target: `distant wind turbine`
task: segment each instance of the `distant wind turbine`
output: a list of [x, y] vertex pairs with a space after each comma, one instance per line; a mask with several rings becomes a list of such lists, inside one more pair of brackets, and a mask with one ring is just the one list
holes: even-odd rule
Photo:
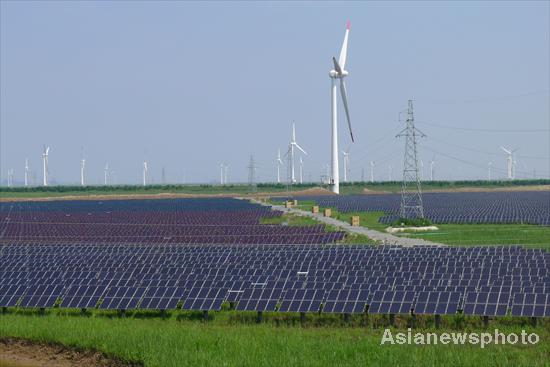
[[143, 177], [143, 186], [146, 186], [147, 182], [147, 178], [148, 166], [146, 161], [144, 161], [143, 164], [142, 179]]
[[514, 159], [514, 152], [517, 151], [517, 148], [512, 150], [513, 149], [507, 149], [501, 146], [501, 148], [507, 155], [507, 174], [508, 174], [507, 178], [510, 179], [514, 179], [515, 177], [515, 168], [516, 162]]
[[48, 186], [48, 176], [49, 170], [48, 163], [49, 165], [48, 159], [50, 147], [48, 147], [44, 146], [43, 153], [42, 152], [43, 166], [43, 186]]
[[299, 150], [306, 155], [307, 155], [307, 153], [296, 141], [295, 125], [293, 121], [292, 126], [292, 130], [291, 141], [289, 145], [287, 153], [286, 152], [285, 157], [288, 157], [289, 161], [290, 173], [290, 183], [296, 183], [295, 172], [294, 154], [294, 150], [295, 148]]
[[28, 179], [29, 169], [28, 162], [28, 158], [26, 158], [25, 161], [24, 182], [24, 185], [27, 186], [28, 186]]
[[348, 151], [344, 151], [342, 152], [344, 157], [344, 182], [347, 182], [350, 168], [349, 167], [349, 149]]
[[277, 160], [276, 158], [277, 172], [277, 183], [279, 183], [281, 182], [280, 177], [280, 168], [283, 164], [281, 157], [280, 149], [278, 149]]
[[104, 168], [104, 185], [108, 185], [109, 169], [109, 165], [107, 161]]

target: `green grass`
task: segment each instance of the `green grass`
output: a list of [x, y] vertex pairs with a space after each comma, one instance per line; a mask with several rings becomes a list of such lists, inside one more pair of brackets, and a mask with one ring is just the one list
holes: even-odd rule
[[440, 229], [437, 231], [432, 231], [416, 233], [410, 233], [402, 234], [405, 236], [424, 239], [451, 245], [461, 245], [465, 246], [480, 245], [493, 245], [497, 244], [506, 245], [512, 245], [519, 244], [531, 246], [550, 248], [550, 227], [522, 224], [434, 224]]
[[[472, 366], [546, 366], [550, 349], [548, 324], [533, 329], [521, 324], [510, 325], [502, 324], [498, 326], [500, 331], [520, 333], [523, 328], [529, 333], [536, 332], [541, 338], [539, 344], [533, 346], [509, 345], [490, 345], [482, 349], [478, 346], [438, 345], [421, 346], [409, 345], [380, 345], [384, 327], [349, 327], [335, 326], [315, 327], [308, 324], [304, 327], [273, 323], [273, 319], [261, 324], [244, 324], [235, 320], [240, 316], [236, 311], [225, 311], [213, 313], [214, 319], [206, 322], [195, 320], [181, 312], [173, 312], [167, 319], [142, 317], [108, 318], [94, 313], [87, 317], [60, 311], [51, 311], [44, 316], [10, 313], [0, 315], [0, 337], [17, 337], [43, 342], [53, 342], [72, 347], [97, 350], [127, 361], [141, 361], [146, 366], [306, 366], [423, 366], [427, 365]], [[414, 330], [414, 332], [434, 332], [431, 328]], [[308, 314], [308, 320], [316, 317]], [[286, 321], [293, 316], [285, 315]], [[491, 325], [488, 331], [494, 332]], [[250, 319], [256, 316], [250, 313]]]

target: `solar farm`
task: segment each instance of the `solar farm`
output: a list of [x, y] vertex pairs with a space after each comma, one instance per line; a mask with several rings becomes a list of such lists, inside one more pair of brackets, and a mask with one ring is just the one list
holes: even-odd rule
[[[276, 330], [283, 329], [331, 327], [334, 332], [351, 335], [365, 329], [376, 335], [384, 327], [449, 329], [460, 319], [460, 328], [497, 326], [504, 322], [537, 330], [546, 328], [550, 314], [550, 253], [547, 249], [518, 246], [402, 246], [345, 243], [347, 231], [330, 229], [323, 223], [289, 225], [283, 221], [288, 214], [273, 207], [237, 198], [191, 199], [165, 199], [18, 201], [0, 203], [0, 303], [4, 319], [32, 317], [39, 324], [67, 318], [89, 320], [90, 315], [99, 322], [135, 322], [147, 314], [145, 321], [157, 319], [187, 327], [178, 320], [182, 318], [226, 328], [240, 328], [249, 325]], [[492, 209], [499, 215], [481, 210], [491, 201], [492, 195], [437, 194], [446, 200], [426, 195], [427, 215], [450, 221], [529, 222], [547, 226], [547, 192], [537, 193], [496, 193], [495, 198], [507, 197], [502, 206]], [[396, 203], [392, 195], [307, 197], [309, 201], [335, 208], [342, 212], [394, 210]], [[455, 217], [444, 214], [450, 204], [463, 210], [449, 209]], [[275, 219], [281, 224], [262, 224]], [[431, 202], [444, 204], [432, 209]]]

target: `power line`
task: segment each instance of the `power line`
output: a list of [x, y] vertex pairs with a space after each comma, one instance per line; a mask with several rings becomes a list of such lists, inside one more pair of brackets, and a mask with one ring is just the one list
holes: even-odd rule
[[455, 126], [445, 125], [441, 125], [427, 122], [423, 121], [419, 121], [418, 123], [440, 128], [455, 130], [466, 131], [484, 132], [491, 133], [531, 133], [550, 132], [550, 129], [481, 129], [461, 127]]

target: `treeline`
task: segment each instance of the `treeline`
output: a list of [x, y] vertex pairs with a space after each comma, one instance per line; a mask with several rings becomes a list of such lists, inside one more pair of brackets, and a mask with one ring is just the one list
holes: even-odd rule
[[[42, 186], [22, 187], [24, 186], [10, 187], [0, 187], [0, 192], [93, 192], [120, 192], [153, 191], [191, 192], [210, 191], [248, 191], [249, 185], [244, 183], [242, 184], [219, 185], [207, 184], [153, 184], [144, 186], [138, 185], [91, 185], [87, 186], [71, 185]], [[533, 185], [550, 185], [550, 179], [530, 179], [528, 180], [513, 180], [491, 181], [484, 180], [442, 181], [423, 181], [421, 186], [434, 188], [441, 187], [455, 187], [498, 186], [503, 187]], [[346, 186], [351, 187], [355, 186], [384, 187], [393, 187], [402, 185], [400, 181], [384, 181], [380, 182], [341, 182], [339, 186]], [[278, 191], [287, 189], [288, 185], [284, 183], [258, 183], [256, 188], [264, 190], [270, 189]], [[328, 187], [327, 185], [322, 185], [317, 183], [292, 184], [292, 189], [304, 189], [321, 186]]]
[[[502, 187], [515, 186], [550, 185], [550, 179], [523, 179], [521, 180], [470, 180], [448, 181], [422, 181], [421, 184], [424, 187], [454, 187], [465, 186], [469, 187], [484, 186], [482, 187], [491, 186], [498, 186]], [[401, 185], [402, 181], [386, 181], [372, 182], [341, 182], [339, 186], [351, 186], [358, 185], [379, 187]]]

